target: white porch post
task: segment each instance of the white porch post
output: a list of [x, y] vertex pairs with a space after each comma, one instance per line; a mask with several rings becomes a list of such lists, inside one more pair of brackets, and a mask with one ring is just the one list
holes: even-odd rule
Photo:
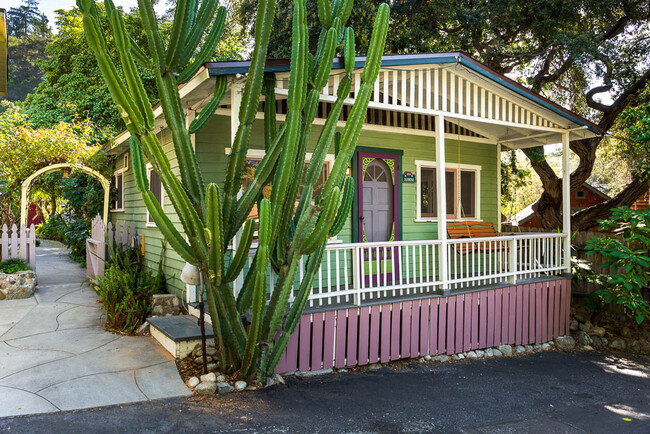
[[441, 240], [439, 259], [439, 275], [443, 292], [448, 292], [448, 279], [447, 270], [448, 258], [447, 239], [446, 198], [445, 173], [445, 131], [444, 116], [440, 115], [436, 117], [435, 134], [436, 158], [437, 214], [437, 219], [438, 239]]
[[502, 230], [502, 216], [501, 207], [502, 203], [501, 190], [501, 180], [502, 182], [501, 173], [501, 143], [496, 143], [497, 151], [497, 160], [496, 164], [497, 172], [497, 183], [496, 187], [497, 191], [497, 225], [496, 232], [500, 233]]
[[[233, 82], [231, 85], [231, 103], [230, 112], [231, 134], [231, 151], [232, 149], [239, 126], [239, 113], [241, 105], [242, 93], [243, 89], [241, 85]], [[233, 292], [236, 298], [243, 285], [243, 281], [244, 281], [242, 273], [239, 274], [233, 283]], [[233, 255], [237, 248], [238, 242], [241, 236], [242, 229], [240, 229], [235, 236], [232, 241]], [[241, 188], [237, 195], [238, 199], [242, 194]]]
[[569, 131], [562, 132], [562, 221], [562, 230], [566, 235], [564, 242], [564, 252], [563, 259], [565, 267], [565, 272], [570, 273], [571, 271], [571, 265], [570, 261], [571, 255], [571, 219], [570, 196], [570, 167], [569, 163], [570, 159], [569, 148]]

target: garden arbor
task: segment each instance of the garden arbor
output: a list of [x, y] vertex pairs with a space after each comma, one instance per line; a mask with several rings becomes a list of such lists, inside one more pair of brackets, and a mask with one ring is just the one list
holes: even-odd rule
[[108, 218], [110, 183], [105, 177], [98, 172], [88, 167], [81, 165], [69, 163], [57, 163], [40, 169], [24, 180], [21, 186], [21, 197], [20, 220], [20, 225], [25, 225], [27, 220], [27, 215], [26, 211], [27, 205], [27, 198], [28, 192], [34, 180], [40, 176], [45, 174], [64, 169], [72, 169], [80, 171], [93, 177], [100, 182], [104, 190], [103, 219], [105, 223]]

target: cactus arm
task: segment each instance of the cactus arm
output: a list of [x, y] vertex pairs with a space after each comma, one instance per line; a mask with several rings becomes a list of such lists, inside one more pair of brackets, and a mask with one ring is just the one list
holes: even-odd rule
[[351, 206], [353, 201], [355, 188], [354, 187], [354, 181], [352, 177], [347, 177], [344, 183], [344, 187], [342, 195], [341, 204], [339, 208], [333, 225], [330, 230], [329, 236], [332, 237], [336, 236], [342, 229], [348, 219]]
[[358, 95], [355, 95], [355, 100], [342, 135], [339, 156], [336, 160], [324, 187], [325, 192], [329, 191], [332, 187], [340, 184], [353, 153], [362, 127], [371, 95], [381, 64], [381, 58], [384, 50], [389, 18], [389, 8], [387, 4], [382, 4], [378, 10], [369, 48], [368, 56], [362, 77], [362, 81]]
[[[305, 178], [305, 184], [311, 185], [315, 185], [321, 172], [329, 148], [336, 131], [337, 123], [340, 117], [344, 102], [348, 95], [351, 87], [351, 81], [349, 76], [344, 76], [340, 82], [337, 92], [337, 99], [332, 108], [321, 133], [307, 170]], [[304, 208], [311, 199], [301, 196], [297, 214]]]
[[[273, 188], [271, 194], [271, 202], [274, 208], [272, 213], [273, 221], [273, 227], [279, 228], [283, 215], [283, 210], [289, 189], [292, 177], [298, 177], [302, 175], [293, 171], [294, 165], [299, 144], [299, 136], [305, 97], [306, 82], [305, 75], [305, 66], [307, 50], [307, 41], [306, 36], [307, 30], [305, 12], [305, 0], [297, 0], [294, 4], [294, 15], [292, 25], [292, 49], [288, 96], [288, 108], [286, 120], [287, 127], [284, 144], [273, 183]], [[274, 233], [274, 242], [279, 233]]]
[[314, 279], [321, 265], [323, 254], [325, 250], [324, 244], [322, 245], [309, 257], [304, 277], [302, 281], [295, 299], [284, 321], [281, 332], [271, 347], [271, 350], [262, 355], [261, 366], [261, 376], [270, 376], [274, 371], [286, 347], [291, 336], [297, 327], [301, 316], [304, 310], [313, 286]]
[[264, 79], [264, 94], [265, 98], [264, 109], [264, 124], [265, 146], [265, 150], [267, 153], [277, 134], [276, 109], [276, 99], [275, 90], [276, 80], [274, 74], [270, 73], [271, 74], [265, 74]]
[[130, 49], [134, 59], [138, 64], [144, 68], [149, 69], [149, 70], [153, 68], [153, 64], [151, 60], [137, 44], [131, 39], [130, 42]]
[[248, 258], [253, 237], [255, 225], [253, 219], [248, 219], [246, 222], [242, 232], [240, 243], [234, 256], [229, 266], [224, 279], [227, 282], [233, 282], [241, 272]]
[[258, 261], [255, 270], [255, 283], [253, 291], [252, 312], [252, 316], [247, 343], [242, 364], [242, 369], [245, 375], [248, 376], [253, 372], [257, 344], [260, 338], [266, 294], [266, 272], [268, 268], [269, 252], [269, 246], [271, 239], [272, 228], [270, 215], [271, 209], [270, 203], [265, 198], [260, 202], [259, 217], [259, 232]]
[[219, 76], [216, 80], [213, 96], [200, 112], [198, 116], [191, 122], [188, 133], [193, 134], [201, 130], [212, 116], [213, 116], [221, 101], [225, 95], [228, 85], [226, 76]]
[[[253, 123], [255, 119], [262, 87], [262, 82], [268, 47], [275, 10], [276, 0], [258, 0], [258, 10], [255, 23], [255, 38], [256, 44], [253, 52], [249, 71], [244, 88], [239, 116], [240, 125], [233, 144], [231, 157], [228, 162], [224, 186], [224, 211], [223, 215], [233, 218], [236, 205], [236, 197], [241, 187], [242, 175]], [[228, 221], [227, 233], [231, 234], [235, 232], [233, 221]]]
[[185, 192], [182, 185], [172, 171], [171, 166], [155, 135], [149, 134], [141, 138], [143, 144], [151, 153], [154, 163], [158, 166], [157, 169], [166, 192], [180, 220], [184, 230], [187, 235], [196, 255], [203, 260], [207, 259], [207, 250], [204, 229], [201, 218], [196, 209], [192, 204]]
[[332, 66], [332, 60], [334, 56], [338, 38], [337, 32], [334, 28], [330, 28], [327, 33], [323, 54], [318, 65], [318, 68], [314, 80], [314, 87], [320, 91], [327, 84]]
[[119, 10], [113, 9], [109, 14], [109, 19], [113, 32], [116, 45], [119, 47], [118, 52], [127, 86], [143, 118], [144, 118], [146, 130], [152, 130], [154, 126], [154, 115], [142, 81], [138, 73], [131, 51], [131, 42], [129, 37], [126, 32], [124, 20]]
[[329, 0], [318, 0], [318, 17], [321, 24], [323, 28], [329, 28], [331, 23], [332, 18], [332, 14], [331, 7]]
[[98, 23], [98, 19], [96, 15], [92, 15], [88, 12], [84, 12], [83, 17], [83, 24], [89, 45], [95, 54], [100, 69], [114, 101], [119, 109], [127, 127], [132, 126], [137, 132], [142, 132], [144, 120], [140, 112], [131, 101], [127, 88], [119, 77], [117, 70], [106, 50], [106, 46], [105, 39]]
[[334, 223], [337, 211], [341, 202], [340, 190], [336, 186], [327, 197], [324, 205], [314, 229], [304, 243], [300, 248], [301, 253], [308, 255], [315, 251], [319, 246], [327, 241], [327, 237], [331, 228]]
[[149, 0], [138, 0], [138, 8], [140, 16], [143, 22], [143, 26], [147, 39], [150, 53], [153, 58], [153, 64], [158, 70], [163, 71], [164, 69], [164, 46], [162, 38], [158, 30], [158, 24], [154, 9], [153, 8], [153, 3]]
[[206, 226], [211, 235], [208, 262], [210, 278], [214, 280], [217, 285], [221, 284], [225, 268], [224, 264], [223, 223], [221, 213], [222, 209], [221, 204], [221, 193], [218, 186], [211, 182], [207, 187], [206, 198]]
[[178, 83], [183, 84], [190, 80], [203, 65], [205, 62], [209, 61], [215, 50], [220, 40], [224, 30], [227, 11], [225, 7], [220, 7], [218, 10], [210, 31], [198, 54], [193, 61], [178, 74]]
[[183, 47], [182, 44], [182, 38], [185, 34], [189, 25], [190, 5], [190, 0], [178, 0], [176, 3], [174, 18], [172, 28], [172, 32], [167, 46], [166, 65], [166, 70], [174, 70], [178, 63], [182, 54]]
[[[263, 189], [269, 182], [273, 173], [276, 163], [281, 151], [281, 147], [280, 143], [284, 135], [286, 128], [286, 124], [284, 124], [276, 136], [270, 148], [262, 159], [258, 166], [253, 179], [244, 193], [237, 203], [237, 212], [235, 218], [235, 227], [239, 228], [247, 218], [254, 205], [258, 200], [262, 193]], [[234, 233], [228, 233], [227, 239], [233, 238]]]
[[195, 52], [197, 47], [200, 42], [205, 30], [213, 19], [218, 6], [217, 0], [203, 0], [196, 16], [196, 21], [191, 23], [188, 27], [190, 29], [180, 57], [179, 65], [183, 66], [187, 63]]
[[196, 265], [196, 258], [190, 247], [179, 232], [175, 228], [165, 213], [161, 206], [150, 191], [141, 147], [133, 140], [131, 144], [132, 165], [137, 188], [142, 194], [146, 206], [158, 227], [177, 253], [187, 262]]
[[355, 41], [354, 32], [352, 28], [348, 27], [345, 31], [344, 48], [344, 66], [347, 73], [350, 74], [353, 72], [355, 64]]

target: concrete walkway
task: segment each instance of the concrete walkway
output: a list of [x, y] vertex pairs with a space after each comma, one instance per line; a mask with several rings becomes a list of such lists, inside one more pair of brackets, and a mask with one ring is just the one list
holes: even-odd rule
[[61, 244], [44, 241], [37, 251], [37, 293], [27, 300], [0, 301], [0, 417], [71, 410], [179, 396], [190, 395], [176, 369], [173, 358], [151, 338], [120, 336], [104, 331], [103, 309], [95, 293], [85, 281], [85, 270], [67, 257], [67, 251]]

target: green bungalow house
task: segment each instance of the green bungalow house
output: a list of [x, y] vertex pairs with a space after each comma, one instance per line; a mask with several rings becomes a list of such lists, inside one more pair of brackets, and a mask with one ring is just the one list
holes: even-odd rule
[[[597, 126], [459, 52], [434, 54], [385, 56], [348, 175], [356, 179], [356, 196], [348, 223], [337, 237], [330, 240], [306, 313], [278, 370], [283, 372], [345, 366], [491, 346], [500, 343], [529, 343], [552, 339], [567, 330], [570, 262], [569, 209], [564, 209], [564, 226], [556, 233], [516, 235], [500, 233], [500, 150], [562, 143], [564, 168], [568, 168], [568, 142], [601, 134]], [[211, 121], [191, 138], [206, 182], [222, 182], [238, 120], [242, 88], [250, 62], [209, 63], [180, 90], [189, 123], [212, 95], [216, 76], [228, 76], [229, 90]], [[117, 195], [110, 214], [113, 224], [135, 223], [137, 233], [143, 234], [146, 260], [158, 263], [162, 237], [149, 215], [136, 188], [130, 163], [128, 131], [117, 136], [110, 152], [117, 156], [114, 179]], [[323, 88], [310, 146], [314, 146], [320, 130], [334, 100], [344, 62], [336, 58], [328, 84]], [[185, 263], [169, 248], [165, 254], [165, 272], [171, 290], [190, 304], [196, 301], [196, 287], [186, 287], [178, 278]], [[274, 60], [267, 62], [266, 70], [276, 74], [277, 117], [282, 122], [288, 93], [289, 61]], [[264, 154], [263, 122], [256, 122], [247, 159], [247, 172], [251, 175]], [[174, 166], [171, 138], [159, 107], [155, 112], [157, 132]], [[151, 188], [174, 222], [178, 222], [155, 171], [149, 174]], [[356, 58], [355, 80], [340, 121], [341, 127], [353, 103], [366, 58]], [[322, 169], [321, 179], [326, 179], [335, 155], [334, 145]], [[569, 184], [564, 184], [564, 203], [568, 208]], [[264, 116], [262, 102], [258, 118]]]

